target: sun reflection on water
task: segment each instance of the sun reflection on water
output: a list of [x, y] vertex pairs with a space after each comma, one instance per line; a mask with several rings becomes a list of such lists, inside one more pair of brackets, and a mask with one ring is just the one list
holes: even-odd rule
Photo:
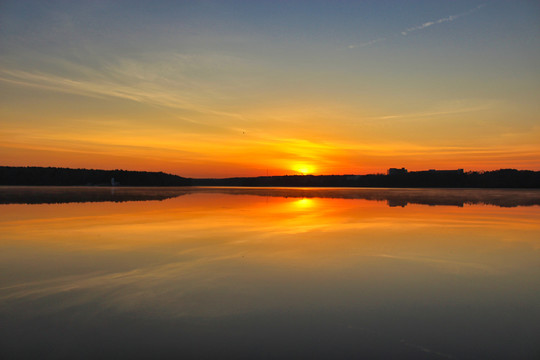
[[295, 207], [296, 208], [300, 210], [305, 210], [313, 208], [315, 206], [315, 202], [313, 199], [307, 198], [301, 198], [303, 199], [295, 200], [293, 203]]

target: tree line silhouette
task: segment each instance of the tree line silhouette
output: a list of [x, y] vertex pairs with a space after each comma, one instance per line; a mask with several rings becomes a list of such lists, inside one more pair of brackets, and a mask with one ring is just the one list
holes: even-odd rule
[[14, 167], [0, 166], [0, 185], [23, 185], [32, 186], [39, 185], [62, 186], [109, 186], [113, 185], [128, 186], [239, 186], [262, 187], [361, 187], [420, 188], [424, 187], [431, 188], [540, 188], [540, 171], [505, 169], [490, 171], [474, 171], [470, 172], [433, 170], [425, 171], [401, 172], [386, 174], [356, 175], [295, 175], [252, 177], [241, 177], [218, 179], [197, 179], [187, 178], [161, 172], [114, 170], [77, 169], [49, 167]]
[[32, 186], [36, 185], [65, 186], [109, 186], [113, 185], [128, 186], [187, 186], [191, 185], [191, 179], [161, 172], [113, 170], [75, 169], [51, 167], [8, 167], [4, 166], [0, 168], [0, 185], [25, 185]]
[[410, 172], [395, 174], [349, 175], [294, 175], [263, 177], [241, 177], [222, 179], [193, 179], [192, 184], [200, 186], [238, 186], [271, 187], [391, 187], [402, 188], [413, 187], [454, 188], [540, 188], [540, 171], [519, 170], [511, 169], [500, 169], [502, 170], [475, 172], [451, 171], [439, 171], [435, 170]]

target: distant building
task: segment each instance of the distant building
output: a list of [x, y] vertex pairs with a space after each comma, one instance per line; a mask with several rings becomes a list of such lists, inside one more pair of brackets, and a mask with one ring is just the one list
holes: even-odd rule
[[400, 175], [407, 174], [408, 172], [408, 170], [404, 168], [399, 169], [397, 168], [389, 168], [387, 172], [388, 175]]

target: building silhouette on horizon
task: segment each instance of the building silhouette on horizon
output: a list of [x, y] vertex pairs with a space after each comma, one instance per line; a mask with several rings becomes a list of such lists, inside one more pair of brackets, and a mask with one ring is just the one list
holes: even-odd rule
[[394, 176], [394, 175], [417, 174], [427, 174], [450, 175], [460, 175], [464, 174], [464, 170], [462, 169], [450, 170], [441, 170], [433, 169], [417, 171], [413, 171], [409, 172], [406, 168], [389, 168], [387, 171], [387, 175]]
[[400, 168], [402, 169], [396, 168], [389, 168], [387, 172], [387, 175], [401, 175], [409, 173], [407, 172], [409, 171], [405, 168]]

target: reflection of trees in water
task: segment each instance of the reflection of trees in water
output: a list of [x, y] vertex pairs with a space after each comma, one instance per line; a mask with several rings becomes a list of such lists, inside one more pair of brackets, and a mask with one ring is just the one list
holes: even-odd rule
[[319, 189], [315, 188], [297, 189], [292, 188], [284, 189], [252, 188], [200, 188], [206, 192], [216, 192], [235, 195], [248, 195], [283, 197], [320, 198], [357, 199], [376, 201], [386, 201], [389, 206], [405, 206], [409, 204], [460, 206], [467, 204], [481, 204], [505, 207], [540, 205], [540, 190], [481, 189], [349, 189]]
[[99, 202], [115, 202], [138, 201], [163, 200], [180, 196], [188, 193], [177, 189], [171, 191], [167, 188], [138, 188], [74, 187], [10, 187], [8, 188], [0, 188], [0, 204], [41, 204]]
[[540, 190], [479, 189], [380, 189], [298, 188], [250, 188], [174, 187], [131, 188], [127, 187], [106, 188], [102, 187], [5, 187], [0, 189], [0, 204], [30, 204], [84, 202], [111, 202], [164, 200], [190, 194], [206, 194], [247, 195], [270, 197], [301, 198], [320, 198], [357, 199], [375, 201], [386, 201], [389, 207], [404, 206], [411, 204], [458, 206], [463, 206], [467, 204], [481, 204], [508, 207], [540, 205]]

